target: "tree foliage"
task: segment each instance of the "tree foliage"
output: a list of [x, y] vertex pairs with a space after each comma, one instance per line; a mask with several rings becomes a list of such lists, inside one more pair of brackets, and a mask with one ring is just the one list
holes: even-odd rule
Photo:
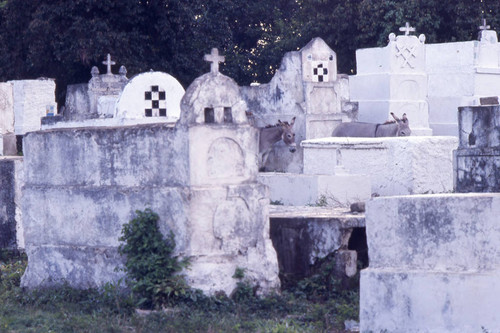
[[152, 69], [171, 73], [186, 87], [198, 76], [208, 71], [208, 65], [203, 60], [203, 56], [216, 46], [227, 57], [221, 72], [232, 77], [240, 84], [248, 84], [254, 81], [267, 82], [277, 69], [285, 52], [299, 49], [314, 37], [322, 37], [337, 54], [339, 72], [351, 74], [355, 72], [355, 49], [386, 45], [389, 32], [395, 32], [408, 21], [417, 29], [417, 34], [424, 33], [429, 43], [471, 40], [476, 38], [478, 27], [484, 17], [493, 29], [500, 24], [500, 2], [495, 0], [264, 0], [72, 0], [0, 0], [0, 46], [3, 51], [0, 55], [0, 81], [46, 77], [56, 77], [61, 103], [65, 84], [87, 82], [90, 78], [90, 68], [96, 64], [104, 71], [102, 63], [107, 53], [111, 53], [118, 64], [127, 66], [129, 76]]

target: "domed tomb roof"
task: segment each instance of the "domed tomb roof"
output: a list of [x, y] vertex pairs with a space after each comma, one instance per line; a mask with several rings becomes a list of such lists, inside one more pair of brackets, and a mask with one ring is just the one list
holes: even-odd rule
[[180, 122], [184, 124], [243, 124], [248, 123], [246, 112], [247, 108], [245, 102], [241, 96], [240, 88], [234, 80], [222, 74], [218, 70], [219, 62], [224, 61], [224, 57], [219, 56], [217, 49], [212, 49], [211, 55], [205, 55], [205, 60], [211, 62], [211, 72], [203, 75], [194, 80], [187, 89], [181, 101], [181, 111]]

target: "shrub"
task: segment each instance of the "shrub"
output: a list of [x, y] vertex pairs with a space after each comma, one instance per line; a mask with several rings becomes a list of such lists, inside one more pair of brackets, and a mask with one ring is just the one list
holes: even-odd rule
[[180, 260], [173, 255], [176, 244], [174, 235], [171, 230], [164, 239], [158, 227], [159, 216], [148, 208], [143, 211], [136, 211], [137, 217], [122, 227], [122, 235], [119, 239], [122, 243], [119, 248], [119, 253], [126, 256], [125, 271], [128, 277], [127, 283], [138, 300], [138, 306], [146, 308], [156, 308], [162, 305], [169, 304], [185, 296], [189, 290], [183, 275], [177, 274], [188, 265], [188, 259]]

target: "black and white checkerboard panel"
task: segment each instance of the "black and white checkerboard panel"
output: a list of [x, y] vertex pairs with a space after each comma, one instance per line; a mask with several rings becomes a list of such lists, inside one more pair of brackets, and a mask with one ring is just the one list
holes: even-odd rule
[[151, 90], [145, 91], [145, 117], [167, 117], [166, 100], [166, 93], [161, 87], [157, 86], [151, 86]]
[[312, 78], [313, 82], [327, 82], [329, 81], [328, 76], [328, 62], [326, 61], [314, 61], [313, 64], [313, 74]]

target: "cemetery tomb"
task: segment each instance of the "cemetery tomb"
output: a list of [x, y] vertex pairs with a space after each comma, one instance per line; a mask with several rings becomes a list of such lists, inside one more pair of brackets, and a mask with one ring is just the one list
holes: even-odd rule
[[184, 89], [180, 83], [173, 77], [167, 73], [159, 72], [147, 72], [136, 75], [131, 79], [124, 88], [117, 102], [114, 117], [117, 119], [121, 119], [162, 118], [166, 121], [175, 121], [179, 119], [181, 110], [180, 107], [180, 102], [184, 94]]
[[[26, 148], [24, 159], [26, 173], [22, 207], [24, 212], [26, 252], [28, 256], [28, 267], [22, 279], [22, 286], [29, 288], [67, 283], [76, 288], [98, 287], [123, 277], [123, 272], [114, 269], [123, 265], [123, 259], [117, 252], [122, 225], [133, 218], [135, 210], [149, 208], [159, 215], [161, 232], [172, 230], [176, 237], [176, 253], [191, 258], [190, 270], [185, 271], [189, 285], [210, 295], [223, 290], [228, 296], [236, 287], [236, 280], [232, 277], [237, 267], [246, 268], [246, 275], [258, 289], [257, 293], [267, 293], [279, 288], [278, 267], [275, 251], [269, 238], [268, 195], [267, 188], [256, 181], [258, 145], [257, 129], [250, 125], [246, 116], [246, 105], [234, 80], [220, 74], [212, 63], [212, 71], [196, 79], [183, 95], [179, 120], [176, 124], [159, 121], [130, 126], [57, 128], [29, 133], [25, 138]], [[152, 83], [151, 78], [162, 78], [175, 85], [176, 81], [166, 74], [153, 72], [139, 75], [131, 80], [121, 95], [121, 103], [127, 95], [128, 87], [137, 85], [138, 108], [128, 109], [121, 116], [163, 119], [168, 118], [170, 89], [161, 83]], [[164, 90], [167, 103], [167, 117], [145, 117], [146, 91], [151, 93], [151, 101], [162, 98]], [[205, 109], [213, 109], [213, 122], [205, 123]], [[48, 158], [52, 161], [50, 166], [45, 163]]]
[[[375, 198], [366, 204], [366, 230], [368, 243], [370, 266], [361, 272], [360, 289], [360, 331], [411, 332], [464, 332], [487, 331], [497, 329], [500, 325], [496, 304], [500, 296], [500, 255], [500, 230], [498, 222], [500, 213], [500, 193], [461, 193], [453, 194], [399, 196]], [[489, 106], [465, 107], [459, 109], [460, 144], [455, 153], [455, 184], [457, 191], [468, 192], [478, 191], [491, 192], [497, 191], [498, 149], [500, 134], [498, 130], [499, 111], [498, 104]]]
[[435, 135], [446, 135], [459, 136], [458, 127], [457, 108], [461, 106], [479, 106], [481, 97], [500, 96], [500, 67], [499, 63], [500, 51], [498, 44], [497, 32], [493, 30], [484, 21], [480, 28], [479, 41], [469, 41], [426, 45], [426, 71], [428, 75], [428, 100], [430, 112], [429, 121]]
[[366, 213], [366, 228], [370, 263], [368, 268], [361, 271], [360, 292], [360, 327], [362, 332], [469, 332], [477, 332], [494, 330], [500, 327], [497, 304], [500, 297], [500, 241], [500, 231], [498, 220], [500, 213], [500, 193], [471, 194], [449, 194], [382, 197], [367, 202]]
[[453, 149], [457, 147], [458, 139], [454, 137], [410, 137], [359, 138], [349, 137], [345, 138], [335, 137], [303, 141], [301, 144], [304, 150], [304, 174], [334, 175], [337, 165], [341, 165], [350, 173], [356, 175], [368, 175], [371, 183], [371, 193], [383, 196], [428, 193], [441, 193], [453, 191]]
[[460, 107], [458, 112], [459, 116], [459, 124], [460, 128], [458, 149], [454, 151], [455, 167], [455, 190], [458, 192], [500, 192], [500, 105]]
[[67, 86], [65, 105], [61, 109], [61, 113], [42, 118], [42, 129], [93, 126], [109, 126], [109, 123], [97, 120], [109, 119], [113, 117], [116, 103], [119, 96], [128, 81], [126, 68], [121, 66], [118, 74], [112, 74], [112, 65], [116, 64], [111, 58], [110, 54], [108, 54], [106, 60], [102, 62], [106, 67], [106, 73], [101, 74], [97, 66], [93, 66], [91, 70], [91, 78], [87, 84], [75, 84]]
[[[109, 53], [106, 60], [101, 63], [107, 66], [107, 70], [105, 74], [99, 74], [99, 69], [95, 66], [91, 70], [92, 77], [88, 85], [88, 92], [90, 103], [90, 111], [83, 117], [94, 118], [109, 118], [113, 117], [116, 102], [118, 98], [128, 81], [126, 74], [127, 72], [124, 66], [121, 67], [117, 75], [113, 74], [111, 66], [116, 64], [116, 62], [112, 61]], [[87, 111], [85, 110], [75, 110], [78, 112]]]
[[[298, 51], [289, 52], [284, 55], [279, 69], [269, 83], [253, 85], [241, 88], [243, 96], [248, 105], [256, 126], [263, 127], [276, 124], [278, 120], [289, 121], [296, 116], [294, 128], [297, 142], [307, 139], [329, 136], [336, 124], [345, 121], [351, 120], [356, 117], [357, 105], [349, 100], [349, 79], [347, 75], [337, 73], [337, 58], [335, 52], [320, 38], [315, 38]], [[288, 150], [283, 143], [276, 143], [267, 160], [265, 170], [284, 172], [301, 173], [303, 168], [301, 148], [292, 154]]]
[[409, 35], [416, 30], [407, 23], [405, 27], [399, 28], [405, 35], [390, 34], [388, 46], [381, 48], [360, 49], [356, 51], [357, 74], [350, 77], [349, 86], [351, 99], [359, 103], [358, 120], [362, 122], [381, 123], [388, 119], [391, 112], [399, 115], [406, 113], [412, 124], [412, 135], [432, 135], [432, 131], [429, 126], [429, 112], [426, 98], [428, 91], [427, 85], [425, 37], [422, 33], [419, 37]]

